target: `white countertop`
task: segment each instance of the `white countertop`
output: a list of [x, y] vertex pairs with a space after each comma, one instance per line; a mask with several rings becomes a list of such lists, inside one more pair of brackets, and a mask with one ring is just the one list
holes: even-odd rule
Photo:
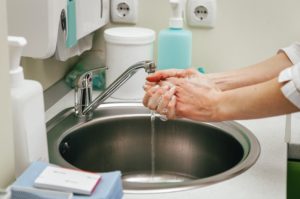
[[290, 143], [293, 144], [298, 144], [299, 146], [300, 142], [300, 124], [299, 126], [300, 122], [300, 112], [292, 114], [291, 129], [292, 132], [291, 137]]
[[[279, 117], [275, 117], [263, 119], [237, 121], [253, 132], [259, 140], [261, 147], [261, 153], [259, 158], [255, 164], [249, 169], [243, 173], [235, 177], [225, 181], [205, 187], [197, 189], [186, 191], [161, 194], [136, 195], [130, 194], [125, 194], [124, 199], [201, 199], [260, 199], [286, 199], [286, 182], [287, 160], [287, 146], [284, 142], [285, 126], [285, 119], [284, 115]], [[73, 92], [70, 92], [46, 112], [46, 119], [47, 121], [65, 108], [73, 106], [74, 100]]]

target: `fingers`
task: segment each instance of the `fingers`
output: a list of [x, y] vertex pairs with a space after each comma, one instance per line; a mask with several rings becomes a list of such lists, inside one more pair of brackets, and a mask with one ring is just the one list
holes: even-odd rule
[[169, 77], [167, 81], [173, 85], [178, 86], [182, 84], [185, 84], [183, 83], [187, 80], [185, 79], [172, 77], [170, 79]]
[[168, 93], [168, 90], [170, 90], [170, 86], [166, 85], [161, 87], [158, 85], [157, 85], [152, 88], [149, 89], [146, 93], [144, 97], [143, 102], [144, 106], [145, 106], [152, 110], [156, 110], [159, 104], [161, 103], [162, 99], [164, 93]]
[[172, 85], [176, 85], [175, 86], [184, 88], [189, 87], [192, 85], [196, 86], [201, 87], [207, 86], [208, 84], [207, 80], [201, 77], [202, 78], [198, 78], [192, 77], [190, 78], [168, 78], [168, 80], [166, 80], [172, 84]]
[[165, 81], [160, 81], [158, 84], [162, 87], [167, 87], [168, 89], [168, 90], [173, 87], [173, 84], [171, 82]]
[[147, 78], [146, 77], [147, 81], [152, 82], [159, 82], [161, 80], [168, 79], [166, 78], [173, 77], [183, 77], [184, 73], [183, 70], [177, 69], [168, 69], [170, 70], [165, 70], [154, 72], [156, 73], [150, 74]]
[[175, 119], [176, 117], [176, 97], [173, 95], [169, 104], [168, 105], [168, 111], [167, 115], [166, 115], [168, 119]]
[[168, 111], [168, 104], [169, 104], [171, 100], [173, 95], [174, 95], [176, 89], [177, 88], [173, 87], [171, 89], [164, 93], [161, 97], [161, 99], [157, 107], [156, 111], [161, 114], [166, 115]]
[[177, 118], [176, 111], [176, 96], [173, 95], [167, 106], [168, 107], [163, 109], [164, 111], [165, 112], [159, 114], [162, 114], [158, 117], [163, 121], [167, 121], [169, 119], [175, 119]]
[[165, 120], [170, 119], [175, 119], [176, 117], [176, 113], [175, 109], [176, 103], [176, 98], [174, 95], [176, 88], [177, 87], [172, 87], [170, 90], [163, 95], [161, 100], [158, 106], [157, 107], [156, 112], [157, 112], [162, 115], [161, 119]]
[[156, 110], [158, 105], [160, 102], [162, 98], [163, 91], [160, 87], [154, 94], [154, 95], [151, 96], [148, 102], [148, 105], [147, 105], [149, 109], [154, 110]]
[[190, 77], [188, 78], [193, 77], [202, 76], [202, 74], [195, 69], [194, 68], [191, 68], [184, 70], [184, 77]]
[[195, 77], [203, 75], [196, 70], [197, 69], [190, 68], [188, 69], [183, 70], [181, 69], [171, 69], [158, 71], [154, 73], [149, 75], [146, 79], [150, 82], [158, 82], [162, 80], [164, 80], [171, 77], [184, 78], [191, 77]]
[[153, 96], [157, 89], [159, 89], [160, 86], [159, 85], [155, 85], [155, 86], [149, 88], [146, 92], [143, 99], [143, 103], [145, 107], [148, 107], [149, 99]]
[[151, 88], [157, 85], [161, 86], [161, 87], [165, 86], [169, 87], [169, 88], [173, 86], [173, 85], [172, 83], [167, 81], [153, 82], [146, 81], [144, 85], [143, 86], [144, 91], [146, 92]]
[[156, 83], [158, 82], [149, 82], [147, 80], [143, 86], [144, 91], [147, 92], [148, 90], [158, 84]]
[[153, 87], [149, 88], [144, 97], [143, 102], [144, 106], [148, 107], [149, 109], [154, 110], [158, 113], [162, 115], [167, 119], [171, 119], [176, 118], [175, 109], [176, 101], [176, 97], [174, 96], [176, 89], [177, 88], [170, 83], [162, 83], [163, 86], [156, 85]]

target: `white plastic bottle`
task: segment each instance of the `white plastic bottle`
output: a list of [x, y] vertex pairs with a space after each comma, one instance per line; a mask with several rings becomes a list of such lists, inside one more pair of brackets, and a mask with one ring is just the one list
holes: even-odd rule
[[14, 137], [15, 153], [16, 177], [20, 175], [32, 161], [40, 160], [48, 162], [49, 161], [48, 154], [47, 137], [46, 132], [45, 119], [43, 95], [43, 89], [39, 82], [24, 79], [23, 69], [19, 65], [23, 48], [27, 43], [25, 39], [21, 37], [13, 37], [9, 36], [8, 39], [10, 59], [11, 94], [13, 118], [13, 125]]

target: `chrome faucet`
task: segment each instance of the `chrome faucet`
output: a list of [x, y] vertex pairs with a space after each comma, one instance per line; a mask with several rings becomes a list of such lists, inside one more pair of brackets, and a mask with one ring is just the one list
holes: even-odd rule
[[102, 103], [108, 98], [121, 86], [137, 72], [137, 70], [143, 68], [147, 73], [151, 73], [155, 72], [156, 67], [154, 61], [141, 61], [131, 66], [124, 72], [113, 82], [102, 92], [92, 101], [92, 85], [93, 73], [97, 71], [106, 69], [105, 67], [101, 67], [94, 69], [88, 71], [78, 77], [75, 82], [75, 115], [81, 118], [91, 115], [94, 110]]

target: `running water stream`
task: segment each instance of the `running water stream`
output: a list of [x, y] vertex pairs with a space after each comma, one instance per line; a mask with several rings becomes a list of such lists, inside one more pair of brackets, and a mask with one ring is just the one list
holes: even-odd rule
[[156, 118], [155, 114], [155, 111], [151, 111], [151, 181], [155, 180], [154, 179], [155, 173], [155, 116]]

